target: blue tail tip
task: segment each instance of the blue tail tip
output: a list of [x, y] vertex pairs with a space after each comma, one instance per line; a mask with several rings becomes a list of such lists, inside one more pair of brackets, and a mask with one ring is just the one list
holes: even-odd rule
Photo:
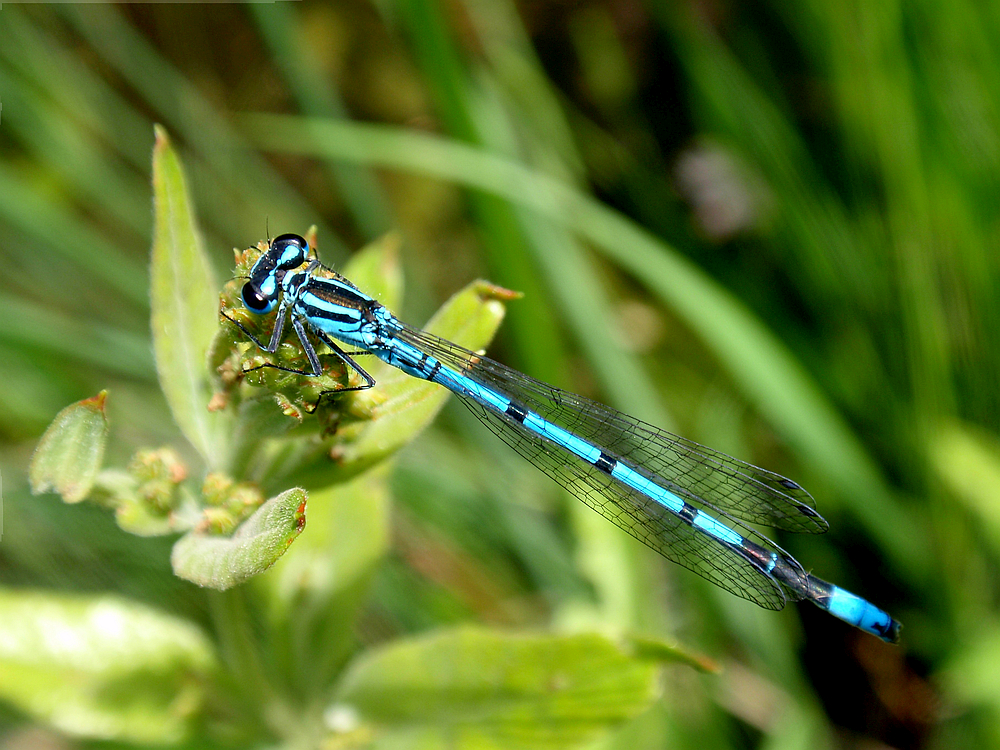
[[874, 605], [858, 596], [836, 586], [831, 586], [830, 594], [825, 607], [830, 613], [846, 622], [874, 635], [889, 643], [898, 643], [900, 635], [901, 624], [885, 612]]
[[874, 633], [877, 635], [887, 643], [896, 644], [900, 641], [900, 633], [902, 626], [900, 622], [890, 617], [889, 616], [887, 625], [879, 632]]

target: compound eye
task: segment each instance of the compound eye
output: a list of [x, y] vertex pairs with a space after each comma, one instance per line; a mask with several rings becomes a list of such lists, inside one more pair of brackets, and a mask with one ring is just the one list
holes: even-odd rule
[[244, 305], [252, 312], [258, 314], [263, 314], [271, 311], [275, 304], [275, 300], [264, 296], [256, 286], [252, 282], [248, 282], [243, 286], [241, 294]]
[[288, 270], [294, 268], [304, 263], [308, 255], [309, 249], [308, 243], [302, 236], [294, 234], [283, 234], [273, 239], [269, 250], [276, 256], [276, 268]]

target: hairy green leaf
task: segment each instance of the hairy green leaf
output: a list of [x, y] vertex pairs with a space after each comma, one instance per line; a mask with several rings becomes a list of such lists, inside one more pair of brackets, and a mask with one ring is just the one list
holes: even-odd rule
[[229, 537], [190, 532], [175, 543], [171, 556], [174, 572], [180, 577], [205, 587], [224, 590], [243, 582], [269, 568], [286, 550], [305, 527], [306, 492], [302, 489], [292, 488], [266, 502]]
[[43, 435], [32, 458], [29, 473], [29, 480], [33, 494], [51, 491], [58, 492], [66, 502], [74, 503], [85, 499], [90, 492], [101, 466], [108, 432], [108, 426], [105, 411], [106, 391], [101, 391], [97, 396], [72, 404], [61, 411]]

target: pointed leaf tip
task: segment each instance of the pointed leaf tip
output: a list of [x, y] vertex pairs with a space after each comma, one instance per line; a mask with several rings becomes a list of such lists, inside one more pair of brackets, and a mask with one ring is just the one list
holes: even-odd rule
[[160, 148], [165, 148], [170, 146], [170, 137], [165, 127], [158, 123], [154, 123], [153, 127], [154, 129], [155, 147]]

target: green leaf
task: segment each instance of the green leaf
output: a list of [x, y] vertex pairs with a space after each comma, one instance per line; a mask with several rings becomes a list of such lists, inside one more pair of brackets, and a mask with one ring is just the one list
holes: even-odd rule
[[171, 560], [175, 574], [198, 585], [220, 590], [228, 589], [269, 568], [286, 550], [305, 527], [306, 492], [302, 489], [292, 488], [266, 502], [229, 537], [215, 536], [192, 532], [179, 539], [172, 551]]
[[328, 715], [343, 731], [368, 732], [374, 737], [374, 747], [469, 748], [563, 748], [586, 744], [647, 709], [656, 697], [659, 669], [655, 662], [633, 657], [599, 634], [585, 634], [569, 636], [515, 635], [474, 628], [460, 628], [391, 644], [362, 656], [349, 670]]
[[207, 353], [218, 326], [218, 289], [203, 251], [181, 163], [164, 130], [157, 125], [153, 161], [154, 223], [151, 270], [152, 335], [160, 383], [175, 419], [185, 436], [211, 465], [218, 463], [219, 441], [224, 431], [218, 428], [220, 416], [207, 410], [211, 390], [207, 369]]
[[386, 473], [380, 468], [362, 474], [348, 483], [341, 483], [310, 493], [309, 531], [279, 563], [270, 581], [274, 584], [275, 596], [289, 597], [298, 590], [333, 591], [351, 583], [368, 572], [387, 550], [389, 535], [389, 496]]
[[101, 391], [97, 396], [83, 400], [67, 407], [59, 413], [42, 437], [32, 458], [29, 470], [29, 479], [33, 495], [55, 490], [66, 502], [75, 503], [85, 499], [90, 492], [101, 466], [108, 432], [108, 426], [105, 411], [106, 391]]
[[202, 686], [215, 667], [211, 644], [194, 625], [113, 596], [84, 597], [60, 595], [48, 592], [0, 591], [0, 697], [33, 718], [74, 736], [148, 744], [176, 743], [187, 736], [191, 720], [202, 704]]

